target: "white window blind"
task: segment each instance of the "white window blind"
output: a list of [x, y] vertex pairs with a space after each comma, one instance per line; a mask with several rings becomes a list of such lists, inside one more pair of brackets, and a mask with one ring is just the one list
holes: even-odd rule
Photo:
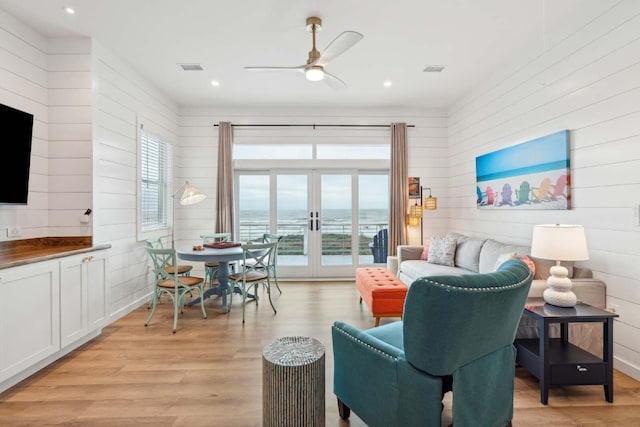
[[140, 227], [142, 232], [146, 232], [169, 227], [170, 221], [170, 204], [171, 198], [169, 181], [170, 173], [170, 145], [159, 138], [141, 129], [141, 164], [140, 213]]

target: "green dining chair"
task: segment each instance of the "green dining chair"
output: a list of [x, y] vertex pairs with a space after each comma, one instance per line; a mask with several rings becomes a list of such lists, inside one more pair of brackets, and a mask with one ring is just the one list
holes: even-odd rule
[[[161, 238], [151, 238], [146, 240], [146, 244], [148, 248], [165, 249]], [[177, 266], [179, 275], [189, 275], [194, 266], [187, 264], [178, 264]], [[166, 267], [169, 274], [173, 273], [174, 266], [172, 265]]]
[[152, 260], [154, 267], [155, 290], [152, 302], [152, 310], [145, 323], [145, 327], [149, 325], [156, 310], [157, 304], [162, 295], [168, 295], [173, 302], [174, 310], [173, 333], [176, 333], [178, 317], [179, 313], [183, 313], [187, 293], [191, 296], [196, 290], [200, 300], [200, 305], [203, 317], [208, 318], [205, 310], [203, 297], [204, 291], [204, 279], [200, 277], [179, 275], [177, 270], [173, 269], [171, 273], [168, 272], [168, 267], [175, 265], [177, 257], [175, 249], [159, 249], [148, 247], [147, 251]]
[[[270, 304], [275, 315], [277, 312], [271, 298], [271, 281], [275, 263], [275, 254], [278, 243], [273, 241], [272, 243], [254, 243], [242, 245], [243, 257], [240, 271], [229, 276], [229, 284], [231, 288], [239, 289], [242, 296], [242, 323], [245, 324], [245, 308], [247, 299], [254, 299], [257, 305], [259, 301], [258, 290], [258, 285], [262, 284], [264, 289], [266, 289]], [[230, 293], [230, 308], [233, 301], [233, 292]], [[250, 292], [253, 288], [253, 295], [251, 296]]]
[[283, 235], [274, 234], [268, 233], [263, 233], [263, 243], [278, 243], [275, 250], [273, 264], [267, 267], [271, 269], [273, 277], [274, 282], [280, 294], [283, 293], [282, 292], [279, 286], [277, 275], [277, 259], [278, 251], [281, 242], [284, 237]]
[[[219, 266], [219, 263], [215, 261], [211, 261], [209, 262], [205, 262], [205, 275], [204, 279], [205, 283], [209, 285], [209, 287], [213, 287], [218, 270]], [[221, 242], [226, 242], [231, 240], [231, 233], [211, 233], [207, 234], [201, 234], [200, 236], [203, 244]], [[231, 262], [229, 267], [233, 268]]]

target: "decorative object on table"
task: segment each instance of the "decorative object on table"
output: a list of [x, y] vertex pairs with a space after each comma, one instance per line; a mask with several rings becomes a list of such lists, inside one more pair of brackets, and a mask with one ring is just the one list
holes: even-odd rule
[[561, 265], [561, 261], [580, 261], [589, 259], [586, 238], [583, 226], [579, 225], [555, 224], [534, 225], [531, 249], [531, 256], [544, 259], [556, 261], [556, 265], [550, 268], [550, 276], [547, 281], [548, 288], [543, 293], [544, 300], [550, 304], [562, 307], [574, 307], [577, 302], [577, 297], [571, 290], [572, 283], [569, 277], [567, 268]]
[[207, 248], [220, 249], [224, 249], [243, 246], [242, 245], [242, 243], [238, 242], [214, 242], [210, 243], [204, 243], [203, 246]]
[[298, 426], [325, 427], [325, 347], [317, 339], [302, 336], [280, 337], [263, 348], [263, 427]]
[[[189, 205], [196, 204], [204, 200], [207, 196], [199, 190], [189, 184], [189, 181], [185, 181], [172, 195], [172, 199], [175, 199], [175, 197], [183, 188], [184, 190], [180, 198], [180, 205]], [[172, 243], [172, 248], [175, 248], [175, 203], [172, 203], [172, 225], [171, 223], [172, 237], [171, 241]]]
[[563, 130], [558, 132], [476, 157], [477, 207], [481, 209], [550, 209], [561, 210], [570, 209], [570, 159], [569, 130]]

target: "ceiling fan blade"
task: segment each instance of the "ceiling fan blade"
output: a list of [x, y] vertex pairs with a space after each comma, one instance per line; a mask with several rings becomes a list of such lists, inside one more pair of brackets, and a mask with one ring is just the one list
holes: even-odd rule
[[334, 90], [341, 90], [346, 89], [347, 86], [345, 82], [339, 78], [332, 74], [328, 73], [325, 70], [323, 81]]
[[358, 42], [363, 38], [363, 34], [353, 31], [345, 31], [337, 36], [326, 48], [319, 58], [311, 65], [316, 65], [325, 66], [330, 61], [339, 56]]
[[244, 67], [245, 70], [250, 71], [266, 72], [279, 71], [304, 71], [305, 69], [305, 65], [300, 65], [302, 66], [288, 67], [262, 67], [256, 66], [248, 67]]

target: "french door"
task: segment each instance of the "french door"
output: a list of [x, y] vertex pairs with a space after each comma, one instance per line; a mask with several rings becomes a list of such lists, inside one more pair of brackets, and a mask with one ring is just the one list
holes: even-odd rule
[[374, 235], [388, 224], [388, 171], [366, 171], [355, 169], [318, 169], [306, 170], [281, 169], [268, 171], [236, 171], [236, 182], [238, 229], [236, 235], [242, 241], [258, 239], [265, 232], [284, 235], [278, 254], [278, 277], [314, 278], [353, 277], [356, 266], [373, 264], [373, 257], [369, 245]]

